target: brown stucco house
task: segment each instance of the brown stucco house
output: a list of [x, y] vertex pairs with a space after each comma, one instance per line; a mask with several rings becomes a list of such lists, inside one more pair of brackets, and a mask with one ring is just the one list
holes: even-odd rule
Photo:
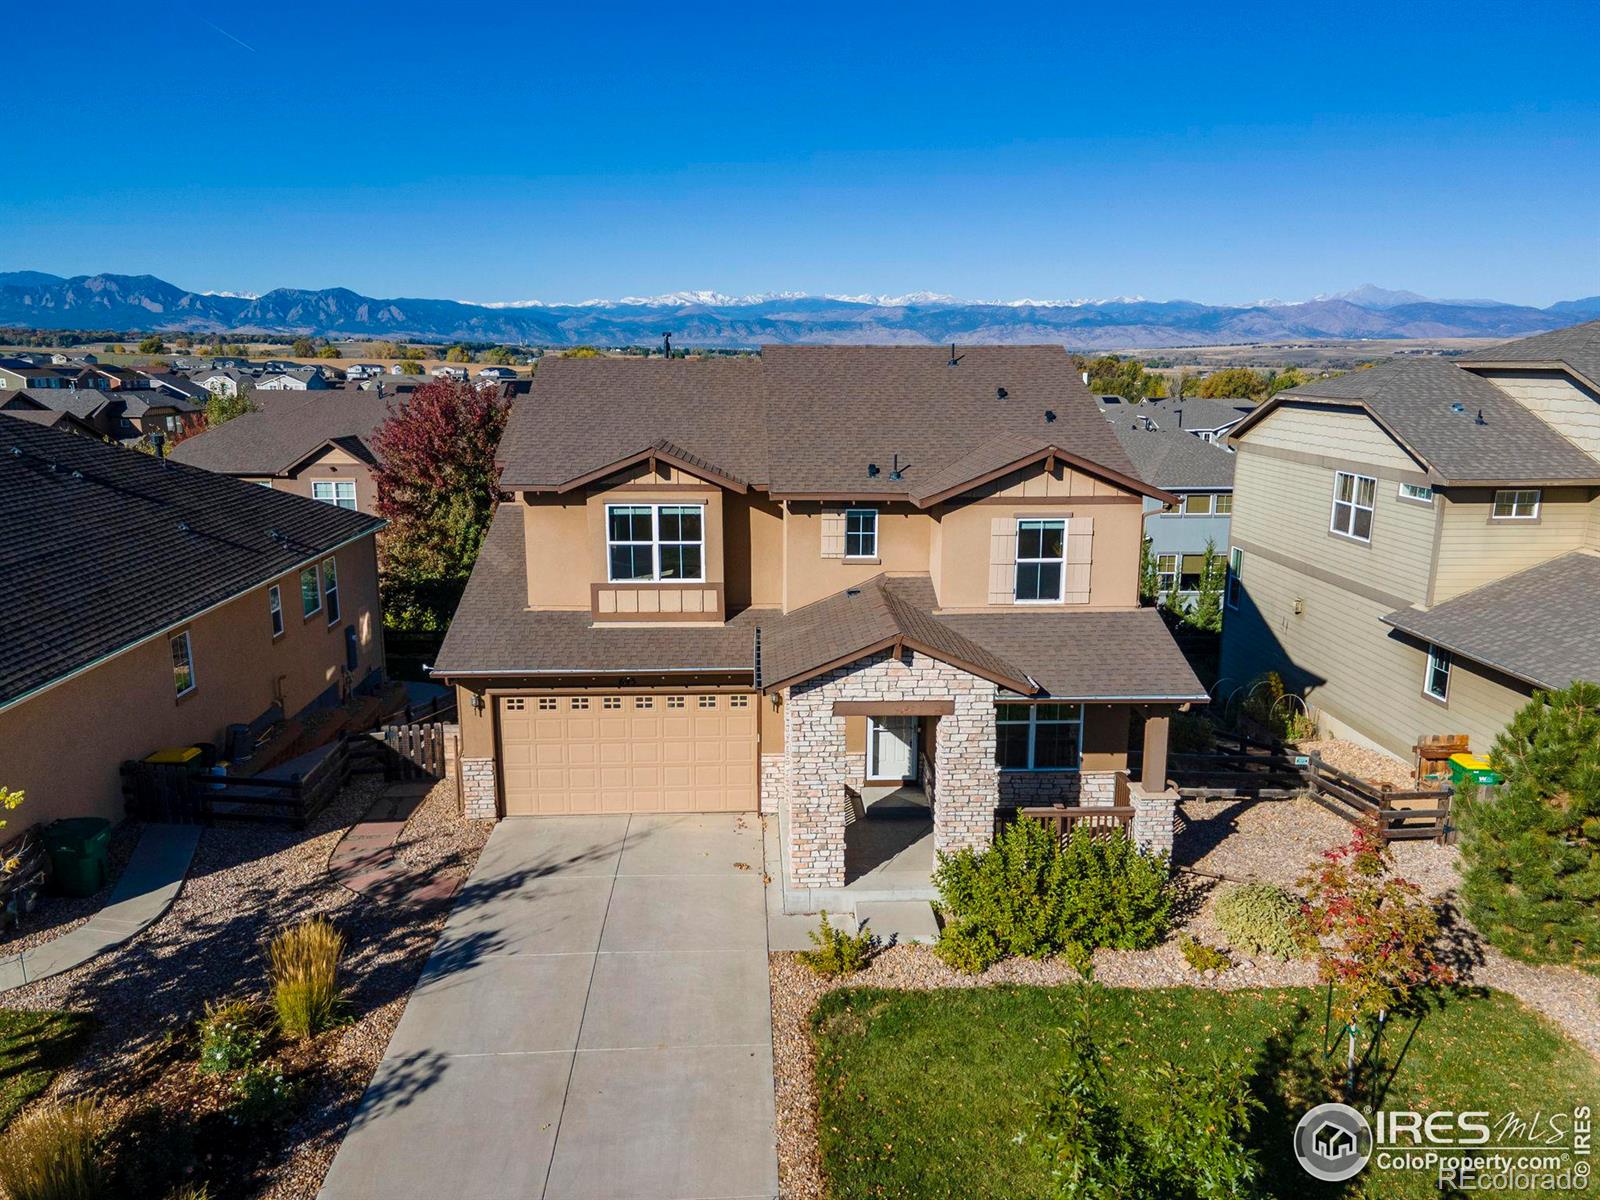
[[165, 747], [205, 742], [222, 745], [228, 724], [250, 724], [273, 709], [291, 716], [375, 681], [384, 663], [374, 540], [381, 521], [21, 420], [0, 420], [0, 620], [0, 785], [27, 793], [11, 827], [69, 816], [122, 817], [119, 764]]
[[[730, 360], [545, 359], [528, 396], [513, 410], [500, 450], [502, 501], [433, 673], [459, 687], [466, 804], [477, 815], [760, 810], [777, 816], [787, 888], [816, 897], [845, 884], [847, 828], [864, 814], [863, 797], [885, 789], [929, 807], [939, 850], [987, 843], [1001, 808], [1054, 803], [1136, 807], [1135, 837], [1149, 848], [1170, 847], [1173, 797], [1165, 781], [1166, 722], [1175, 708], [1207, 699], [1156, 612], [1137, 603], [1141, 517], [1144, 498], [1171, 499], [1141, 480], [1060, 347], [769, 347], [757, 358]], [[1130, 754], [1143, 744], [1143, 768], [1129, 777]]]

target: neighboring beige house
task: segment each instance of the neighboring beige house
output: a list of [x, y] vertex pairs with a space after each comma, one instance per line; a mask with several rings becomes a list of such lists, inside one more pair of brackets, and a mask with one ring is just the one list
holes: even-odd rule
[[257, 409], [185, 440], [172, 451], [173, 460], [364, 513], [376, 513], [377, 497], [371, 470], [377, 461], [369, 443], [387, 416], [391, 400], [409, 388], [403, 385], [381, 391], [341, 386], [310, 391], [254, 392], [251, 400]]
[[0, 426], [0, 522], [6, 530], [4, 586], [0, 588], [0, 785], [27, 793], [24, 808], [10, 818], [13, 828], [70, 816], [122, 817], [119, 764], [162, 748], [204, 742], [222, 746], [228, 724], [250, 724], [275, 709], [290, 717], [312, 706], [336, 702], [383, 670], [383, 649], [375, 548], [378, 519], [287, 496], [22, 420], [5, 419]]
[[[1164, 777], [1169, 714], [1207, 698], [1155, 610], [1138, 606], [1142, 502], [1174, 499], [1142, 481], [1061, 347], [770, 347], [747, 360], [547, 359], [510, 420], [499, 451], [505, 493], [433, 673], [459, 686], [466, 805], [476, 815], [761, 810], [775, 814], [782, 836], [785, 894], [815, 901], [848, 883], [853, 840], [880, 797], [921, 809], [938, 850], [988, 843], [1000, 810], [1042, 803], [1131, 807], [1134, 838], [1147, 847], [1171, 848], [1174, 797]], [[1131, 754], [1143, 743], [1142, 767], [1129, 774]]]
[[1482, 752], [1536, 688], [1559, 688], [1577, 678], [1600, 679], [1600, 321], [1513, 342], [1465, 359], [1404, 359], [1282, 392], [1246, 418], [1230, 436], [1237, 449], [1230, 580], [1222, 662], [1224, 695], [1273, 669], [1308, 702], [1323, 729], [1409, 759], [1419, 735], [1465, 732]]

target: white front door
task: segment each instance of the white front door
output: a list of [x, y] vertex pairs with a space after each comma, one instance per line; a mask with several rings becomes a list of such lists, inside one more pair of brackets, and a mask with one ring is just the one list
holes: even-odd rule
[[919, 719], [915, 717], [868, 718], [868, 752], [867, 777], [871, 780], [892, 780], [913, 781], [917, 775], [917, 747]]

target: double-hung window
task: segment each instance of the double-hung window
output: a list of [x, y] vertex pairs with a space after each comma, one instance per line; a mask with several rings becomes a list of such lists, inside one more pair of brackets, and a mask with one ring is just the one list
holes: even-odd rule
[[1062, 519], [1018, 519], [1017, 524], [1015, 600], [1020, 603], [1040, 603], [1059, 602], [1063, 599], [1066, 521]]
[[996, 763], [1003, 770], [1032, 771], [1078, 770], [1081, 752], [1083, 710], [1081, 705], [1056, 703], [1014, 704], [1000, 703], [996, 711]]
[[308, 618], [320, 610], [322, 605], [319, 569], [314, 565], [302, 570], [300, 574], [300, 587], [303, 619]]
[[876, 558], [878, 554], [878, 510], [870, 508], [853, 508], [847, 510], [845, 516], [845, 557], [850, 558]]
[[1183, 496], [1182, 513], [1186, 516], [1208, 516], [1212, 514], [1213, 495], [1209, 493], [1191, 493]]
[[1242, 595], [1242, 581], [1243, 551], [1237, 547], [1232, 547], [1230, 551], [1228, 575], [1226, 587], [1226, 606], [1230, 609], [1237, 609]]
[[1541, 489], [1508, 489], [1495, 491], [1491, 516], [1495, 520], [1533, 520], [1538, 518], [1541, 500]]
[[1175, 553], [1163, 553], [1156, 556], [1158, 594], [1165, 595], [1177, 590], [1179, 581], [1179, 556]]
[[357, 509], [355, 483], [351, 480], [319, 480], [312, 483], [312, 494], [314, 499], [352, 510]]
[[1429, 648], [1424, 688], [1425, 694], [1434, 699], [1443, 702], [1448, 699], [1448, 694], [1452, 661], [1450, 651], [1431, 644]]
[[268, 605], [273, 639], [275, 639], [284, 633], [284, 619], [282, 609], [281, 589], [279, 585], [274, 585], [268, 589]]
[[1371, 541], [1376, 482], [1375, 478], [1341, 471], [1336, 473], [1330, 530], [1336, 534], [1365, 542]]
[[704, 507], [700, 505], [644, 505], [607, 505], [608, 578], [612, 582], [697, 582], [704, 580]]
[[174, 677], [175, 697], [181, 698], [194, 691], [197, 685], [190, 635], [187, 630], [170, 638], [170, 646]]
[[329, 625], [336, 624], [340, 617], [339, 587], [336, 560], [331, 557], [322, 561], [324, 602], [327, 610], [327, 621]]

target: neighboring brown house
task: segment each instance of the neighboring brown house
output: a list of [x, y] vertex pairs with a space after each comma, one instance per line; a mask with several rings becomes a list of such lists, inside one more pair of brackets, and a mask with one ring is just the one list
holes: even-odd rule
[[1482, 753], [1537, 689], [1563, 688], [1576, 679], [1600, 678], [1600, 324], [1594, 321], [1455, 358], [1404, 359], [1281, 392], [1248, 416], [1230, 435], [1237, 448], [1230, 579], [1223, 641], [1221, 701], [1273, 670], [1305, 701], [1322, 731], [1361, 741], [1408, 760], [1422, 734], [1466, 734]]
[[9, 408], [0, 406], [0, 415], [28, 422], [39, 426], [98, 439], [100, 435], [90, 424], [69, 413], [43, 408], [13, 407]]
[[349, 386], [306, 391], [255, 390], [250, 400], [258, 409], [187, 439], [172, 451], [173, 460], [368, 514], [376, 511], [376, 489], [370, 471], [376, 460], [370, 445], [373, 434], [387, 417], [389, 405], [401, 389], [368, 390]]
[[[1037, 803], [1132, 804], [1135, 836], [1145, 847], [1170, 848], [1174, 794], [1165, 785], [1166, 724], [1175, 707], [1207, 700], [1156, 612], [1137, 603], [1142, 501], [1173, 499], [1141, 481], [1061, 347], [770, 347], [746, 360], [545, 359], [501, 442], [502, 501], [434, 672], [459, 686], [466, 805], [479, 815], [759, 809], [778, 815], [788, 892], [817, 898], [846, 883], [846, 830], [875, 786], [918, 795], [932, 808], [933, 842], [941, 851], [987, 843], [999, 809]], [[1143, 742], [1143, 768], [1128, 779], [1130, 752]]]
[[159, 432], [170, 441], [198, 427], [203, 418], [203, 409], [190, 401], [153, 389], [134, 389], [33, 388], [0, 391], [0, 412], [51, 411], [69, 415], [102, 438], [129, 444]]
[[251, 723], [275, 707], [288, 716], [338, 698], [382, 670], [383, 654], [374, 536], [382, 522], [19, 420], [0, 421], [0, 630], [0, 786], [27, 792], [20, 818], [28, 824], [68, 816], [122, 816], [118, 764], [164, 747], [205, 741], [221, 745], [229, 723]]

